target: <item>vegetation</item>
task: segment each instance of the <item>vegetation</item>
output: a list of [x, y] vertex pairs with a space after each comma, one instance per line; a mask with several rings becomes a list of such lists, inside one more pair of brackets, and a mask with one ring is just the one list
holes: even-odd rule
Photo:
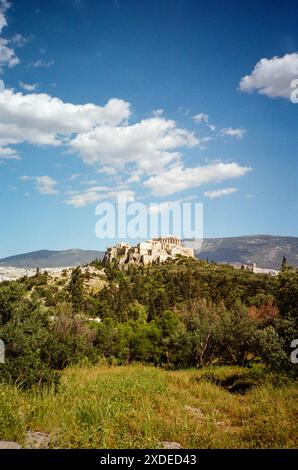
[[[296, 384], [273, 374], [266, 374], [261, 366], [250, 369], [238, 367], [214, 367], [197, 370], [169, 371], [150, 366], [133, 365], [132, 366], [77, 366], [68, 368], [63, 372], [61, 382], [57, 390], [53, 388], [23, 390], [11, 385], [2, 386], [0, 397], [0, 439], [14, 440], [23, 444], [25, 433], [28, 429], [46, 432], [51, 435], [51, 447], [69, 448], [158, 448], [162, 441], [175, 441], [185, 448], [295, 448], [298, 444], [296, 425], [297, 411]], [[246, 393], [237, 393], [240, 384], [247, 386]]]
[[[60, 279], [54, 279], [46, 273], [37, 272], [34, 277], [0, 284], [0, 337], [5, 343], [5, 364], [0, 364], [0, 438], [22, 440], [27, 429], [44, 430], [54, 436], [55, 447], [156, 447], [161, 440], [175, 440], [185, 447], [294, 447], [297, 443], [294, 427], [295, 418], [294, 390], [297, 385], [297, 365], [290, 361], [292, 339], [298, 338], [298, 270], [290, 267], [284, 260], [280, 274], [275, 278], [229, 267], [180, 257], [175, 261], [146, 268], [131, 266], [122, 271], [114, 264], [104, 268], [99, 261], [89, 266], [62, 273]], [[90, 364], [83, 368], [82, 361]]]
[[139, 362], [175, 368], [200, 367], [214, 364], [225, 365], [246, 365], [254, 361], [262, 361], [273, 369], [286, 372], [293, 375], [297, 374], [297, 368], [290, 361], [291, 341], [298, 336], [298, 271], [284, 264], [278, 279], [233, 268], [180, 257], [177, 261], [145, 268], [139, 268], [130, 265], [126, 271], [120, 270], [115, 264], [105, 267], [105, 281], [100, 289], [95, 291], [86, 287], [96, 275], [103, 277], [103, 268], [99, 263], [83, 270], [75, 267], [69, 279], [65, 273], [56, 283], [51, 282], [47, 273], [37, 272], [33, 278], [24, 278], [16, 282], [5, 282], [0, 285], [0, 336], [6, 345], [6, 363], [1, 366], [1, 380], [16, 381], [24, 386], [57, 380], [58, 371], [85, 358], [95, 362], [103, 358], [111, 363], [124, 364]]

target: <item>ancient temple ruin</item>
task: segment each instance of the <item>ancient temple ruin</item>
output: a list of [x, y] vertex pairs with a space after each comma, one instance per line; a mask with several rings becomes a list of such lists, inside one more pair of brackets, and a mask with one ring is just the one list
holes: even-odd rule
[[161, 263], [169, 259], [173, 259], [178, 255], [189, 257], [194, 257], [194, 252], [192, 248], [182, 246], [181, 240], [177, 237], [173, 236], [166, 236], [162, 237], [156, 238], [142, 242], [139, 242], [135, 247], [127, 243], [119, 243], [115, 246], [107, 248], [103, 261], [105, 264], [116, 260], [119, 264], [136, 263], [134, 264], [147, 265], [153, 263]]

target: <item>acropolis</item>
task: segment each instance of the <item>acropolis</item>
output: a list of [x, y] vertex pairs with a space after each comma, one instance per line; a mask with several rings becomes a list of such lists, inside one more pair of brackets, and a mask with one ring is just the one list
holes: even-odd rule
[[107, 248], [103, 261], [104, 263], [108, 263], [114, 260], [117, 260], [119, 264], [123, 264], [132, 263], [140, 265], [147, 265], [153, 263], [161, 263], [169, 259], [173, 259], [178, 255], [189, 257], [194, 257], [194, 252], [192, 248], [182, 246], [181, 240], [177, 237], [173, 236], [165, 236], [157, 238], [138, 243], [135, 247], [127, 243], [119, 243], [115, 246]]

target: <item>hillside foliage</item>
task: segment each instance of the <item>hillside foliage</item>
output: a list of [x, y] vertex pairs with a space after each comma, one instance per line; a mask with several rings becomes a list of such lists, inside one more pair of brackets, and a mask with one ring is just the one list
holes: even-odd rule
[[[115, 263], [104, 267], [98, 262], [94, 263], [92, 274], [86, 269], [75, 268], [68, 279], [65, 272], [60, 279], [53, 282], [46, 273], [37, 272], [36, 276], [0, 284], [0, 337], [5, 343], [6, 364], [0, 364], [1, 379], [27, 386], [37, 383], [58, 381], [60, 371], [68, 365], [75, 364], [85, 359], [95, 363], [103, 359], [112, 364], [125, 364], [139, 362], [173, 368], [203, 367], [213, 365], [231, 365], [248, 366], [253, 362], [263, 362], [273, 369], [292, 375], [297, 375], [297, 365], [290, 363], [291, 341], [298, 337], [298, 270], [286, 265], [276, 279], [266, 275], [257, 275], [245, 270], [237, 270], [231, 267], [181, 257], [168, 263], [146, 267], [128, 266], [127, 270], [120, 270]], [[92, 282], [98, 278], [104, 279], [100, 289], [91, 289]]]

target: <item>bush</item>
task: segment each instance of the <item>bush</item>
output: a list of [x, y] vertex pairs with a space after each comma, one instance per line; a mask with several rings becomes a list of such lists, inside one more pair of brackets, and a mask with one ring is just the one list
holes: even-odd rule
[[28, 303], [24, 303], [22, 308], [16, 309], [12, 316], [11, 320], [4, 325], [0, 330], [0, 335], [5, 345], [5, 364], [1, 364], [1, 376], [2, 380], [17, 382], [22, 386], [30, 386], [36, 383], [48, 383], [56, 380], [56, 373], [51, 368], [46, 358], [49, 339], [51, 335], [48, 319], [42, 308], [38, 305]]
[[254, 336], [257, 328], [255, 322], [248, 317], [247, 309], [239, 303], [234, 306], [229, 312], [223, 304], [218, 305], [202, 300], [193, 300], [189, 304], [184, 306], [177, 310], [184, 322], [187, 330], [181, 330], [181, 337], [176, 337], [176, 351], [177, 349], [177, 344], [181, 344], [181, 350], [185, 352], [178, 361], [182, 360], [182, 364], [187, 363], [194, 366], [199, 367], [213, 363], [227, 364], [243, 364], [247, 362], [250, 353], [252, 356], [255, 351]]
[[49, 336], [47, 344], [47, 360], [52, 368], [61, 370], [68, 365], [76, 362], [92, 354], [92, 349], [96, 334], [87, 323], [85, 318], [73, 313], [71, 306], [66, 303], [62, 303], [52, 310], [51, 334]]

